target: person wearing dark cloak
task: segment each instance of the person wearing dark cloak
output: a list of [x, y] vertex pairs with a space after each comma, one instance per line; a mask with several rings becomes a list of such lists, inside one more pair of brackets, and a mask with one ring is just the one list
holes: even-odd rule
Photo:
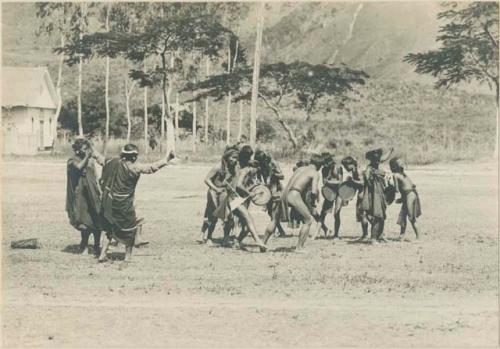
[[80, 252], [83, 254], [88, 254], [88, 242], [90, 234], [93, 234], [94, 240], [94, 253], [99, 256], [101, 229], [99, 219], [99, 213], [101, 209], [101, 195], [97, 180], [94, 161], [92, 158], [92, 152], [88, 142], [84, 139], [80, 138], [75, 140], [73, 146], [74, 154], [67, 162], [67, 184], [66, 209], [71, 225], [81, 232]]
[[386, 216], [386, 208], [387, 206], [384, 193], [386, 186], [386, 172], [378, 168], [380, 163], [388, 159], [392, 152], [392, 148], [386, 156], [382, 157], [383, 150], [380, 148], [366, 152], [365, 158], [370, 162], [367, 166], [363, 176], [364, 180], [364, 187], [362, 203], [362, 209], [371, 225], [371, 234], [370, 243], [387, 242], [383, 235]]
[[142, 227], [143, 221], [137, 217], [134, 205], [135, 191], [137, 185], [141, 174], [151, 174], [156, 172], [170, 163], [175, 157], [172, 151], [164, 158], [153, 163], [147, 164], [140, 164], [136, 163], [138, 155], [138, 147], [133, 144], [127, 144], [123, 148], [119, 157], [111, 158], [105, 158], [94, 150], [93, 153], [98, 163], [103, 165], [101, 181], [102, 197], [102, 206], [101, 215], [107, 234], [107, 238], [104, 242], [99, 261], [104, 262], [107, 258], [107, 249], [112, 238], [124, 244], [126, 247], [125, 262], [131, 260], [133, 246], [136, 244], [136, 236]]

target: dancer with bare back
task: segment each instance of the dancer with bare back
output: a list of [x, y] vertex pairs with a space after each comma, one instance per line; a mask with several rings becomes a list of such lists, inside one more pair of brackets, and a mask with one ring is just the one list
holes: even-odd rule
[[[298, 168], [294, 173], [284, 190], [282, 195], [280, 208], [274, 213], [272, 221], [267, 226], [264, 239], [265, 244], [273, 233], [274, 234], [278, 221], [289, 221], [289, 206], [295, 209], [304, 222], [300, 230], [296, 251], [298, 253], [304, 252], [304, 245], [308, 235], [315, 216], [317, 216], [316, 210], [316, 206], [318, 199], [319, 187], [318, 189], [320, 178], [319, 171], [326, 162], [322, 156], [318, 155], [313, 155], [310, 162], [310, 165]], [[308, 192], [310, 192], [310, 202], [308, 199]]]

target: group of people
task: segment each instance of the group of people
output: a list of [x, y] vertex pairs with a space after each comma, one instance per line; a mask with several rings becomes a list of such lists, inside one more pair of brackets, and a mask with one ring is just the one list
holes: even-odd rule
[[[418, 240], [419, 234], [417, 219], [421, 214], [421, 206], [416, 187], [405, 172], [405, 165], [401, 158], [394, 157], [389, 160], [391, 175], [379, 168], [380, 164], [390, 158], [392, 149], [385, 155], [381, 148], [368, 151], [365, 156], [369, 163], [365, 170], [360, 173], [357, 161], [353, 156], [346, 156], [339, 163], [331, 153], [313, 154], [309, 161], [299, 161], [296, 165], [292, 176], [284, 187], [282, 183], [284, 176], [279, 166], [270, 155], [259, 149], [254, 152], [250, 145], [242, 143], [226, 148], [219, 164], [212, 168], [205, 178], [205, 183], [208, 187], [207, 200], [199, 242], [212, 245], [212, 235], [219, 219], [223, 224], [224, 237], [222, 241], [223, 246], [233, 246], [244, 249], [243, 241], [249, 231], [262, 252], [266, 251], [268, 239], [277, 231], [279, 236], [286, 235], [282, 223], [287, 221], [292, 228], [300, 225], [300, 229], [296, 252], [303, 252], [305, 242], [310, 235], [316, 237], [321, 229], [326, 236], [332, 233], [325, 222], [328, 213], [333, 213], [334, 219], [333, 239], [340, 239], [341, 210], [352, 199], [356, 198], [356, 219], [361, 224], [362, 235], [360, 240], [376, 244], [386, 242], [384, 231], [387, 205], [394, 201], [396, 192], [400, 192], [400, 198], [395, 202], [402, 204], [397, 223], [401, 226], [400, 239], [404, 240], [408, 221], [410, 222]], [[266, 228], [263, 239], [257, 234], [254, 220], [248, 208], [250, 204], [262, 192], [254, 189], [266, 185], [270, 193], [266, 208], [271, 220]], [[317, 208], [321, 192], [324, 198], [321, 210]], [[310, 232], [314, 222], [318, 223], [316, 231]], [[346, 187], [353, 194], [346, 198]], [[368, 235], [369, 225], [372, 229]]]
[[[300, 228], [296, 252], [303, 252], [305, 242], [315, 221], [319, 224], [312, 234], [315, 238], [321, 229], [326, 236], [331, 233], [325, 222], [328, 213], [332, 212], [334, 217], [333, 239], [340, 239], [341, 209], [356, 196], [356, 217], [362, 228], [361, 240], [368, 240], [373, 243], [386, 242], [384, 231], [387, 204], [394, 200], [395, 193], [399, 192], [401, 196], [396, 202], [403, 204], [397, 221], [401, 228], [400, 238], [404, 239], [408, 220], [409, 220], [418, 239], [419, 233], [416, 220], [421, 215], [420, 200], [415, 186], [404, 170], [405, 165], [400, 158], [394, 157], [390, 160], [391, 176], [379, 168], [380, 163], [389, 159], [393, 149], [384, 156], [382, 149], [367, 151], [366, 158], [369, 162], [365, 170], [360, 173], [356, 159], [350, 155], [337, 162], [333, 155], [326, 153], [312, 155], [309, 161], [299, 161], [295, 167], [293, 174], [286, 185], [281, 184], [285, 178], [277, 162], [267, 153], [259, 149], [254, 151], [250, 145], [242, 142], [226, 147], [219, 164], [211, 169], [204, 180], [208, 187], [206, 207], [199, 242], [211, 245], [213, 233], [219, 220], [223, 223], [223, 235], [222, 245], [246, 249], [243, 240], [250, 234], [262, 252], [266, 252], [268, 239], [277, 232], [280, 237], [285, 235], [283, 221]], [[113, 241], [125, 244], [125, 261], [130, 261], [133, 247], [147, 244], [141, 234], [144, 221], [137, 216], [134, 205], [135, 189], [142, 174], [151, 174], [176, 161], [175, 155], [171, 152], [161, 160], [147, 164], [137, 164], [138, 148], [135, 144], [126, 144], [117, 157], [105, 157], [94, 149], [90, 141], [78, 137], [72, 146], [74, 153], [67, 162], [67, 190], [66, 209], [71, 225], [81, 233], [80, 253], [89, 253], [88, 244], [90, 235], [94, 235], [94, 252], [100, 262], [106, 262], [109, 244]], [[258, 233], [255, 222], [249, 209], [251, 202], [264, 207], [270, 218], [262, 239]], [[347, 185], [353, 195], [347, 198], [342, 193]], [[102, 166], [101, 179], [97, 179], [96, 164]], [[317, 209], [321, 192], [324, 198], [321, 209]], [[101, 231], [107, 232], [101, 248]], [[367, 234], [371, 224], [371, 235]]]
[[[77, 138], [72, 146], [74, 153], [67, 161], [67, 186], [66, 209], [71, 225], [81, 233], [80, 252], [85, 254], [89, 253], [88, 244], [90, 235], [94, 235], [94, 252], [99, 258], [99, 262], [106, 262], [109, 244], [114, 240], [125, 245], [125, 261], [131, 261], [133, 247], [148, 243], [142, 239], [141, 231], [143, 220], [137, 216], [134, 205], [135, 190], [141, 174], [151, 174], [166, 166], [175, 160], [174, 153], [169, 153], [164, 159], [148, 164], [140, 164], [136, 162], [138, 155], [138, 147], [133, 144], [128, 144], [123, 147], [118, 157], [106, 158], [94, 149], [90, 141], [82, 138]], [[102, 167], [102, 174], [98, 184], [96, 172], [96, 163]], [[101, 231], [107, 232], [101, 249]]]

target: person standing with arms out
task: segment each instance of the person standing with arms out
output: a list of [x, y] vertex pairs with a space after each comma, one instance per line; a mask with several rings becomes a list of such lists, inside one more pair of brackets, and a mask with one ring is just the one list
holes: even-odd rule
[[150, 164], [140, 164], [136, 163], [138, 156], [138, 147], [133, 144], [128, 144], [123, 147], [119, 157], [111, 158], [105, 158], [94, 150], [93, 153], [98, 163], [103, 164], [101, 183], [102, 193], [102, 207], [101, 214], [107, 233], [107, 238], [104, 242], [100, 257], [98, 262], [104, 262], [107, 258], [107, 249], [112, 238], [126, 245], [125, 261], [129, 262], [131, 259], [133, 247], [135, 243], [136, 236], [141, 229], [143, 221], [137, 217], [134, 205], [135, 191], [137, 185], [141, 174], [151, 174], [156, 172], [170, 163], [175, 157], [172, 151], [165, 158]]
[[387, 242], [383, 235], [386, 216], [386, 206], [387, 206], [384, 193], [386, 186], [385, 171], [379, 169], [380, 163], [387, 160], [392, 153], [392, 148], [386, 156], [382, 157], [383, 150], [380, 148], [366, 152], [365, 157], [369, 162], [364, 173], [364, 189], [362, 203], [362, 210], [366, 216], [371, 225], [371, 235], [370, 242], [374, 243], [381, 242]]
[[88, 240], [91, 233], [94, 237], [94, 252], [96, 256], [99, 256], [101, 229], [99, 222], [99, 215], [101, 208], [101, 195], [97, 180], [94, 161], [92, 158], [92, 150], [87, 140], [81, 138], [77, 138], [72, 146], [74, 154], [67, 162], [67, 184], [66, 209], [71, 225], [81, 232], [80, 252], [83, 254], [88, 254]]
[[391, 173], [393, 172], [394, 185], [397, 193], [399, 190], [401, 197], [395, 201], [397, 203], [401, 203], [402, 205], [398, 218], [397, 223], [401, 228], [399, 240], [404, 240], [407, 226], [407, 220], [409, 220], [418, 240], [420, 235], [416, 220], [421, 216], [421, 206], [419, 196], [416, 190], [416, 187], [404, 171], [404, 164], [402, 160], [398, 158], [394, 158], [390, 160]]
[[[318, 189], [320, 177], [319, 171], [325, 164], [325, 159], [319, 155], [313, 155], [310, 161], [311, 165], [298, 168], [293, 174], [282, 194], [280, 209], [276, 210], [273, 218], [266, 229], [264, 240], [264, 244], [268, 242], [269, 237], [273, 234], [277, 226], [277, 222], [289, 220], [289, 206], [293, 207], [301, 217], [304, 222], [300, 230], [296, 251], [298, 253], [304, 253], [304, 245], [307, 238], [316, 213], [316, 206], [318, 199], [319, 187]], [[309, 204], [306, 196], [308, 192], [311, 192], [311, 201]]]

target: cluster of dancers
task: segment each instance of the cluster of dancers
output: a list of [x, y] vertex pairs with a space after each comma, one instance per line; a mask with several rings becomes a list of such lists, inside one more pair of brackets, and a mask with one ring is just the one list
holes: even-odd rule
[[[313, 154], [309, 160], [298, 161], [286, 186], [282, 184], [285, 178], [277, 162], [267, 153], [259, 149], [254, 152], [249, 144], [239, 143], [225, 148], [221, 162], [210, 170], [205, 179], [205, 183], [208, 187], [207, 200], [199, 242], [213, 246], [212, 236], [218, 221], [222, 221], [224, 236], [221, 244], [225, 246], [246, 249], [243, 241], [249, 232], [262, 252], [268, 249], [267, 242], [272, 235], [285, 236], [285, 230], [282, 223], [287, 222], [290, 227], [300, 227], [296, 253], [304, 252], [304, 246], [308, 237], [316, 238], [321, 230], [328, 236], [333, 234], [333, 239], [340, 239], [341, 211], [352, 200], [356, 199], [356, 219], [361, 225], [362, 234], [359, 240], [374, 244], [387, 242], [384, 236], [384, 229], [387, 205], [395, 201], [402, 205], [397, 222], [400, 226], [400, 240], [405, 239], [407, 221], [411, 223], [417, 239], [420, 235], [416, 220], [421, 214], [421, 206], [416, 187], [405, 171], [405, 163], [400, 157], [391, 157], [393, 149], [384, 154], [382, 147], [368, 151], [365, 156], [369, 162], [364, 171], [359, 171], [357, 160], [351, 156], [344, 157], [339, 163], [331, 153]], [[262, 238], [257, 232], [255, 223], [249, 208], [251, 203], [265, 207], [270, 219]], [[327, 226], [325, 222], [328, 213], [334, 213], [334, 228], [333, 233]], [[379, 164], [390, 159], [391, 174], [382, 170]], [[324, 199], [319, 209], [320, 192]], [[317, 228], [312, 230], [313, 223], [317, 223]], [[396, 193], [401, 195], [396, 201]]]
[[[305, 242], [310, 234], [315, 238], [322, 229], [325, 235], [331, 234], [325, 222], [328, 213], [333, 211], [334, 219], [333, 239], [340, 239], [341, 209], [356, 197], [356, 217], [362, 228], [361, 240], [366, 240], [372, 243], [386, 242], [384, 231], [387, 205], [394, 201], [397, 192], [401, 197], [395, 201], [402, 204], [398, 220], [401, 230], [400, 238], [404, 239], [408, 220], [418, 238], [417, 218], [421, 215], [420, 200], [415, 186], [404, 170], [405, 164], [399, 157], [390, 158], [391, 175], [379, 168], [380, 163], [389, 159], [393, 149], [384, 155], [381, 148], [366, 152], [366, 158], [369, 162], [365, 170], [360, 173], [356, 159], [350, 155], [337, 162], [335, 156], [329, 153], [313, 154], [308, 161], [299, 161], [296, 165], [293, 174], [284, 187], [283, 182], [285, 178], [277, 162], [265, 151], [258, 149], [254, 152], [250, 145], [240, 142], [235, 145], [226, 147], [220, 163], [209, 171], [205, 179], [208, 190], [200, 243], [213, 244], [212, 236], [218, 221], [222, 221], [224, 236], [221, 245], [245, 249], [244, 240], [250, 233], [262, 253], [268, 250], [267, 242], [273, 234], [285, 235], [284, 222], [300, 229], [296, 252], [303, 252]], [[131, 261], [133, 248], [149, 243], [142, 236], [143, 219], [138, 217], [134, 204], [135, 192], [141, 174], [153, 174], [165, 166], [179, 162], [173, 152], [153, 163], [138, 163], [139, 150], [135, 144], [126, 144], [117, 157], [106, 157], [96, 151], [89, 139], [77, 138], [72, 145], [74, 153], [67, 161], [67, 187], [66, 208], [70, 224], [81, 233], [80, 253], [89, 254], [89, 236], [94, 235], [94, 253], [100, 262], [107, 261], [109, 244], [125, 244], [125, 261]], [[263, 236], [259, 235], [249, 207], [251, 203], [265, 208], [270, 219]], [[102, 175], [98, 181], [95, 165], [102, 165]], [[322, 206], [318, 209], [320, 192], [324, 198]], [[316, 231], [310, 232], [314, 222], [318, 222]], [[101, 231], [105, 233], [101, 247]], [[371, 235], [367, 233], [371, 224]]]

